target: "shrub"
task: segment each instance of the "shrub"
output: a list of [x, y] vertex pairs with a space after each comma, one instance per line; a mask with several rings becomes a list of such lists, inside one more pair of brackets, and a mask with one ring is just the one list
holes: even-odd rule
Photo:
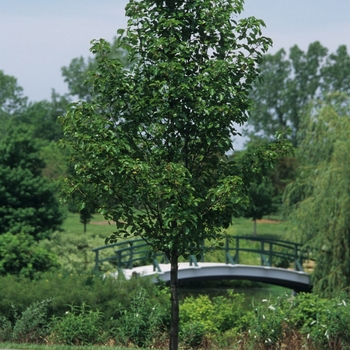
[[152, 300], [145, 289], [141, 288], [137, 292], [128, 308], [123, 307], [120, 317], [115, 322], [115, 327], [118, 338], [124, 344], [132, 343], [140, 347], [148, 346], [157, 335], [164, 324], [163, 325], [164, 316], [168, 310], [162, 308], [160, 304]]
[[[57, 316], [63, 316], [67, 310], [67, 305], [80, 305], [84, 302], [94, 310], [100, 310], [105, 316], [105, 322], [107, 323], [120, 317], [122, 310], [129, 308], [133, 299], [141, 288], [145, 290], [148, 298], [155, 304], [159, 304], [162, 309], [168, 308], [170, 303], [167, 290], [161, 290], [147, 278], [137, 278], [129, 280], [111, 278], [105, 278], [92, 274], [69, 274], [54, 272], [47, 273], [34, 280], [23, 277], [9, 276], [0, 276], [0, 314], [2, 314], [14, 324], [15, 320], [12, 304], [19, 313], [23, 312], [29, 305], [42, 300], [50, 298], [52, 301], [48, 310], [48, 317]], [[164, 319], [164, 323], [169, 322]]]
[[227, 297], [219, 296], [212, 299], [214, 305], [215, 311], [215, 322], [220, 332], [224, 332], [231, 329], [236, 328], [241, 325], [241, 319], [245, 313], [243, 305], [245, 301], [245, 296], [242, 294], [236, 293], [232, 290], [227, 290], [228, 295]]
[[287, 294], [269, 301], [265, 299], [261, 302], [256, 304], [255, 312], [247, 313], [243, 319], [248, 329], [247, 334], [249, 341], [255, 344], [265, 345], [267, 349], [279, 348], [282, 342], [287, 340], [288, 337], [303, 338], [304, 346], [312, 346], [318, 349], [338, 349], [347, 348], [350, 344], [350, 336], [348, 332], [350, 321], [350, 315], [348, 303], [345, 297], [336, 299], [323, 299], [314, 294], [299, 293], [296, 297], [292, 298]]
[[199, 295], [197, 298], [191, 297], [186, 298], [180, 306], [180, 339], [187, 347], [198, 347], [203, 344], [203, 340], [210, 341], [218, 338], [221, 333], [239, 326], [241, 317], [244, 313], [242, 306], [245, 297], [241, 294], [235, 294], [232, 290], [228, 292], [228, 297], [218, 296], [211, 299], [206, 295]]
[[12, 325], [10, 321], [3, 315], [0, 315], [0, 342], [6, 342], [11, 340], [12, 338]]
[[52, 330], [51, 339], [55, 342], [67, 345], [90, 345], [97, 344], [104, 340], [106, 335], [103, 331], [103, 314], [98, 311], [94, 311], [87, 305], [84, 303], [80, 306], [70, 306], [70, 311], [67, 311], [63, 317], [52, 317], [51, 328]]
[[12, 336], [13, 340], [21, 342], [43, 342], [45, 338], [49, 333], [48, 316], [48, 309], [51, 299], [47, 299], [42, 301], [31, 304], [26, 310], [22, 312], [21, 316], [17, 319], [15, 324], [13, 328], [13, 332]]
[[263, 299], [260, 303], [253, 303], [254, 311], [246, 314], [244, 321], [247, 325], [248, 329], [248, 337], [249, 341], [255, 344], [260, 344], [265, 345], [267, 349], [272, 349], [279, 348], [283, 337], [284, 327], [286, 319], [283, 307], [283, 300], [279, 297], [274, 300]]
[[188, 324], [197, 325], [201, 325], [204, 332], [209, 333], [218, 333], [218, 328], [214, 318], [216, 318], [214, 305], [207, 295], [200, 295], [197, 297], [187, 297], [184, 301], [180, 306], [180, 325], [181, 329]]
[[204, 337], [206, 334], [205, 326], [201, 323], [197, 321], [194, 322], [182, 323], [180, 327], [179, 338], [180, 340], [186, 347], [195, 348], [199, 347], [202, 344]]
[[39, 246], [37, 242], [35, 242], [34, 238], [28, 234], [22, 233], [14, 234], [10, 233], [0, 234], [0, 275], [5, 275], [10, 274], [33, 278], [36, 274], [55, 269], [59, 267], [56, 257]]
[[316, 345], [318, 349], [331, 349], [342, 348], [341, 344], [345, 344], [350, 345], [350, 335], [348, 331], [350, 324], [350, 317], [349, 302], [345, 295], [341, 295], [339, 298], [329, 299], [321, 298], [314, 294], [301, 293], [293, 300], [291, 309], [290, 322], [293, 328], [299, 329], [302, 334]]

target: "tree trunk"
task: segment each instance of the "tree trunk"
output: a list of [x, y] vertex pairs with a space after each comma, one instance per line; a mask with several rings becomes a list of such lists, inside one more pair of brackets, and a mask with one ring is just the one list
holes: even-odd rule
[[176, 253], [172, 253], [170, 257], [171, 268], [170, 277], [170, 281], [171, 303], [171, 324], [170, 335], [169, 350], [178, 350], [178, 346], [179, 324], [179, 306], [178, 283], [178, 257]]
[[254, 234], [253, 232], [254, 236], [254, 238], [257, 234], [257, 223], [256, 219], [252, 220], [254, 221]]

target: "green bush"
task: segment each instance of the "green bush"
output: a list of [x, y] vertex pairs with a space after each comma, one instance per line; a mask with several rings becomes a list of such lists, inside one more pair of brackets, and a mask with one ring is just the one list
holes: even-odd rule
[[200, 295], [197, 297], [191, 297], [185, 298], [184, 302], [180, 306], [180, 325], [181, 329], [188, 324], [197, 325], [202, 325], [203, 332], [210, 333], [218, 333], [218, 326], [216, 322], [215, 323], [216, 313], [215, 307], [208, 295]]
[[240, 322], [239, 320], [244, 313], [242, 306], [244, 302], [244, 295], [240, 294], [236, 294], [230, 289], [227, 297], [220, 296], [214, 297], [211, 299], [206, 295], [200, 295], [196, 298], [192, 297], [185, 298], [184, 302], [180, 306], [181, 325], [192, 323], [197, 323], [202, 325], [206, 333], [213, 333], [213, 334], [237, 327]]
[[141, 287], [134, 297], [129, 307], [123, 307], [120, 317], [115, 322], [115, 328], [118, 340], [125, 344], [129, 344], [130, 342], [140, 347], [144, 347], [150, 345], [162, 328], [164, 329], [164, 319], [168, 310], [162, 308], [160, 304], [152, 300], [145, 289]]
[[32, 278], [39, 273], [59, 268], [56, 256], [48, 252], [37, 244], [33, 236], [22, 232], [17, 234], [7, 233], [0, 235], [0, 275], [5, 275], [10, 274]]
[[70, 306], [70, 311], [67, 311], [63, 317], [52, 317], [51, 328], [52, 331], [51, 338], [55, 343], [60, 343], [66, 345], [90, 345], [97, 344], [104, 340], [107, 334], [103, 330], [103, 314], [98, 311], [94, 311], [87, 305], [84, 303], [80, 306]]
[[291, 326], [297, 329], [316, 345], [318, 349], [326, 349], [335, 348], [343, 344], [350, 345], [350, 335], [348, 331], [350, 324], [350, 312], [349, 301], [345, 295], [334, 299], [328, 299], [320, 298], [314, 294], [301, 293], [293, 300], [291, 308], [290, 320]]
[[[107, 337], [114, 338], [120, 345], [153, 346], [164, 344], [170, 325], [170, 300], [168, 287], [154, 285], [148, 278], [134, 278], [127, 280], [121, 277], [117, 279], [87, 274], [61, 274], [52, 272], [44, 274], [33, 280], [24, 277], [8, 276], [0, 276], [0, 341], [41, 342], [50, 335], [50, 339], [65, 344], [90, 344], [103, 342]], [[296, 336], [302, 346], [320, 349], [335, 349], [350, 348], [350, 318], [349, 301], [345, 295], [335, 299], [323, 299], [313, 294], [301, 293], [294, 297], [287, 294], [277, 298], [253, 302], [253, 310], [245, 311], [243, 295], [229, 291], [227, 297], [214, 297], [202, 296], [185, 298], [180, 305], [180, 339], [184, 347], [190, 348], [211, 346], [222, 349], [236, 347], [238, 341], [243, 350], [250, 347], [272, 349], [280, 347], [284, 343], [288, 343], [288, 336]], [[71, 308], [66, 305], [77, 305]]]
[[48, 309], [49, 317], [56, 316], [63, 316], [67, 310], [67, 305], [80, 305], [84, 302], [90, 306], [93, 310], [100, 310], [105, 315], [106, 323], [121, 316], [122, 310], [129, 308], [133, 299], [140, 289], [142, 288], [147, 292], [147, 296], [153, 303], [161, 305], [162, 308], [167, 308], [169, 304], [169, 297], [166, 292], [163, 292], [147, 278], [138, 278], [127, 280], [121, 278], [117, 279], [110, 277], [97, 276], [93, 274], [69, 274], [55, 272], [47, 273], [34, 280], [23, 277], [9, 276], [0, 276], [0, 313], [13, 323], [15, 322], [14, 315], [14, 307], [20, 313], [24, 311], [28, 306], [36, 302], [50, 298], [52, 301]]
[[0, 342], [6, 342], [12, 340], [12, 325], [10, 321], [3, 315], [0, 315]]
[[28, 306], [20, 315], [13, 305], [11, 307], [11, 313], [12, 323], [10, 318], [0, 314], [0, 342], [10, 341], [43, 343], [50, 331], [49, 324], [48, 310], [51, 300], [47, 299], [40, 302], [36, 302]]
[[[119, 328], [119, 319], [125, 319], [131, 315], [135, 306], [135, 301], [139, 296], [141, 290], [143, 294], [145, 310], [144, 314], [148, 316], [155, 306], [158, 313], [156, 319], [163, 330], [169, 326], [170, 312], [169, 313], [170, 301], [168, 288], [159, 287], [146, 278], [134, 278], [130, 280], [118, 279], [86, 274], [70, 274], [48, 273], [37, 279], [32, 280], [24, 277], [8, 276], [0, 276], [0, 313], [3, 317], [0, 333], [4, 339], [8, 335], [8, 322], [13, 326], [20, 319], [19, 315], [24, 312], [28, 307], [48, 298], [52, 299], [51, 303], [47, 305], [47, 319], [54, 317], [59, 318], [66, 317], [67, 305], [89, 305], [91, 311], [96, 312], [98, 311], [103, 314], [103, 329], [114, 331]], [[133, 339], [129, 332], [133, 325], [126, 325], [122, 332], [116, 332], [121, 340], [123, 334]]]
[[347, 298], [329, 299], [323, 299], [314, 294], [301, 293], [293, 298], [287, 294], [272, 300], [265, 299], [260, 302], [256, 303], [254, 311], [246, 314], [242, 319], [250, 342], [256, 344], [265, 344], [267, 349], [279, 348], [281, 344], [290, 332], [298, 333], [303, 339], [304, 346], [311, 344], [318, 349], [340, 349], [349, 347], [350, 343], [350, 335], [348, 331], [350, 324], [350, 313]]
[[179, 338], [181, 342], [186, 346], [184, 347], [195, 348], [200, 347], [202, 344], [204, 337], [206, 334], [205, 326], [201, 323], [197, 321], [193, 322], [190, 322], [181, 324], [179, 335]]
[[240, 326], [241, 318], [244, 313], [242, 306], [244, 302], [244, 295], [240, 294], [235, 294], [232, 290], [228, 290], [228, 297], [218, 296], [211, 299], [206, 295], [199, 295], [197, 298], [191, 297], [186, 298], [180, 306], [180, 339], [185, 346], [190, 347], [200, 347], [205, 340], [210, 342], [214, 339], [218, 339], [223, 332]]
[[249, 338], [252, 343], [261, 344], [265, 344], [267, 349], [272, 349], [279, 348], [283, 337], [284, 325], [287, 320], [285, 316], [285, 312], [283, 305], [284, 298], [277, 297], [275, 300], [271, 300], [263, 299], [261, 302], [253, 303], [254, 311], [246, 314], [246, 317], [241, 321], [245, 322], [248, 329]]
[[21, 342], [44, 342], [45, 337], [49, 334], [50, 331], [48, 323], [48, 309], [52, 299], [47, 299], [42, 301], [34, 303], [27, 308], [16, 321], [16, 322], [13, 328], [13, 332], [12, 336], [13, 340]]

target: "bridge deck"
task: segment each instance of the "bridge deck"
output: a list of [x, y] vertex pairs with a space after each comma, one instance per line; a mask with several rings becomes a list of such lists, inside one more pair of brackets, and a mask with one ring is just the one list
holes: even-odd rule
[[[178, 275], [179, 281], [189, 281], [211, 279], [246, 279], [266, 283], [270, 283], [299, 291], [311, 291], [311, 285], [310, 276], [305, 272], [266, 266], [256, 266], [235, 264], [237, 265], [218, 263], [202, 263], [198, 262], [198, 266], [191, 265], [188, 263], [179, 263], [179, 268]], [[134, 276], [154, 276], [154, 282], [158, 278], [166, 282], [170, 282], [170, 264], [159, 264], [161, 271], [154, 271], [153, 265], [142, 266], [123, 270], [124, 276], [128, 279]]]

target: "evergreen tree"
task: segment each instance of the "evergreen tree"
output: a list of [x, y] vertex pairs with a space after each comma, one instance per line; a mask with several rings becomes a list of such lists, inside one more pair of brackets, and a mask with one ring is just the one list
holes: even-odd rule
[[45, 165], [39, 154], [39, 148], [37, 144], [37, 140], [32, 138], [32, 131], [28, 130], [27, 127], [10, 128], [6, 137], [0, 143], [0, 234], [7, 233], [18, 233], [22, 231], [32, 235], [37, 240], [44, 238], [49, 237], [51, 233], [59, 228], [63, 220], [63, 215], [56, 197], [57, 187], [46, 178], [42, 177], [42, 171]]

